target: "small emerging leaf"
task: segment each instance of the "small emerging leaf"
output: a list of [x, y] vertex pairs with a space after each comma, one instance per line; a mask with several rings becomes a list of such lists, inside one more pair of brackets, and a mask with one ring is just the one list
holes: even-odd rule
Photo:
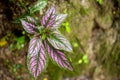
[[33, 18], [29, 16], [25, 17], [27, 18], [27, 21], [31, 23], [36, 25], [37, 23], [37, 21]]
[[29, 70], [32, 75], [36, 78], [40, 75], [38, 74], [42, 74], [40, 73], [43, 72], [46, 67], [46, 60], [47, 62], [46, 58], [46, 54], [45, 53], [43, 44], [42, 44], [40, 39], [35, 37], [31, 40], [30, 44], [29, 51], [27, 58], [28, 62], [27, 60], [27, 65]]
[[48, 54], [53, 61], [58, 64], [58, 66], [62, 67], [62, 68], [71, 70], [72, 72], [73, 69], [71, 65], [65, 56], [60, 50], [56, 49], [51, 46], [49, 46], [46, 42], [45, 40], [44, 42], [45, 46], [47, 50]]
[[61, 34], [60, 33], [59, 31], [53, 31], [55, 32], [51, 35], [52, 36], [48, 38], [48, 40], [53, 47], [57, 49], [68, 51], [68, 52], [72, 52], [72, 49], [71, 45], [67, 39]]

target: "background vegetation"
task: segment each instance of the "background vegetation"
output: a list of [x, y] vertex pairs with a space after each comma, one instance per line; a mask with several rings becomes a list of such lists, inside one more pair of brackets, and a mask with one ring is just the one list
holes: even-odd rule
[[[75, 72], [71, 72], [67, 71], [61, 69], [55, 65], [52, 64], [52, 62], [49, 62], [47, 70], [37, 79], [40, 80], [119, 80], [120, 78], [120, 0], [66, 0], [48, 0], [47, 6], [40, 14], [44, 13], [51, 5], [55, 4], [57, 8], [57, 12], [60, 13], [67, 13], [68, 15], [67, 19], [66, 20], [62, 25], [60, 30], [67, 38], [71, 43], [73, 48], [74, 53], [72, 54], [65, 53], [71, 61], [74, 68]], [[26, 60], [28, 45], [29, 40], [31, 35], [25, 32], [23, 29], [22, 25], [15, 22], [13, 22], [17, 19], [27, 11], [28, 7], [34, 5], [37, 0], [4, 0], [0, 1], [0, 79], [3, 80], [34, 80], [34, 79], [29, 73], [26, 66]], [[34, 13], [36, 14], [35, 18], [40, 18], [42, 17], [38, 14], [40, 13]]]

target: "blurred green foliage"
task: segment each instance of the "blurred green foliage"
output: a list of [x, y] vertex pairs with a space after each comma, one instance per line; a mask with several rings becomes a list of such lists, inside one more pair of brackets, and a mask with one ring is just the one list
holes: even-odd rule
[[16, 45], [17, 48], [20, 49], [24, 47], [25, 37], [23, 36], [19, 37], [15, 37]]
[[62, 23], [62, 26], [65, 27], [66, 32], [70, 33], [71, 31], [70, 27], [69, 22], [65, 21], [67, 22]]
[[119, 8], [120, 6], [120, 0], [116, 0], [118, 1]]
[[80, 9], [80, 14], [83, 16], [87, 15], [89, 13], [89, 9], [84, 9], [86, 8], [82, 7]]
[[22, 49], [24, 46], [25, 40], [25, 36], [19, 36], [21, 37], [16, 37], [14, 38], [15, 42], [14, 44], [10, 44], [10, 48], [13, 50], [18, 49]]
[[17, 70], [23, 66], [20, 64], [14, 64], [12, 67], [12, 71], [15, 73], [19, 72]]
[[96, 0], [96, 2], [98, 2], [101, 6], [103, 4], [103, 0]]

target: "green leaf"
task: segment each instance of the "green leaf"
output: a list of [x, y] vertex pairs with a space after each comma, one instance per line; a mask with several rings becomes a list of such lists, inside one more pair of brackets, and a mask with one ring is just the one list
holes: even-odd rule
[[85, 54], [82, 58], [85, 64], [86, 62], [86, 65], [89, 61], [88, 60], [88, 56], [86, 55]]
[[45, 9], [45, 7], [47, 4], [47, 0], [39, 0], [34, 6], [29, 8], [30, 12], [30, 14], [31, 14], [37, 11], [41, 11], [44, 7]]
[[83, 62], [81, 58], [78, 62], [78, 64], [81, 64]]
[[70, 32], [71, 31], [69, 26], [66, 26], [66, 30], [69, 34]]
[[79, 47], [78, 43], [76, 42], [74, 42], [73, 45], [75, 47]]
[[69, 24], [69, 22], [65, 22], [61, 24], [63, 25], [61, 26], [64, 26], [66, 30], [66, 32], [70, 33], [71, 31]]
[[96, 0], [96, 2], [98, 2], [101, 6], [103, 4], [103, 0]]
[[[16, 47], [14, 48], [20, 49], [24, 47], [25, 37], [23, 36], [19, 37], [15, 37], [16, 45]], [[11, 46], [12, 48], [12, 45]]]
[[23, 44], [25, 41], [25, 37], [23, 36], [19, 37], [15, 37], [15, 41], [18, 43]]

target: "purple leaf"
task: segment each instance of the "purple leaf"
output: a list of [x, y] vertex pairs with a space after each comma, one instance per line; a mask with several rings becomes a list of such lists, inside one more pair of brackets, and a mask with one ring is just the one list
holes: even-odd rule
[[52, 35], [50, 35], [52, 36], [48, 38], [48, 40], [53, 47], [57, 49], [64, 50], [70, 52], [72, 52], [72, 48], [71, 45], [67, 39], [61, 34], [60, 33], [60, 32], [56, 30], [57, 31], [54, 31]]
[[[36, 44], [37, 48], [34, 49], [35, 51], [32, 52], [38, 52], [34, 54], [34, 53], [30, 54], [30, 53], [28, 53], [28, 56], [27, 59], [28, 61], [27, 61], [27, 65], [30, 72], [36, 78], [41, 74], [41, 72], [43, 72], [46, 67], [46, 62], [47, 62], [46, 55], [44, 50], [44, 47], [42, 43], [40, 43], [41, 42], [40, 39], [37, 38], [34, 38], [31, 40], [31, 44], [30, 45], [32, 45], [32, 44], [35, 45], [34, 43], [36, 42], [36, 43], [38, 43]], [[37, 45], [37, 44], [39, 44], [39, 49]], [[29, 52], [31, 52], [29, 51]], [[40, 42], [39, 42], [40, 41]], [[30, 48], [29, 48], [30, 49]], [[37, 50], [36, 50], [37, 49]]]
[[58, 64], [58, 66], [62, 67], [62, 68], [71, 70], [72, 72], [73, 69], [71, 65], [65, 56], [60, 50], [56, 49], [51, 46], [50, 46], [44, 41], [45, 46], [48, 53], [52, 60]]
[[57, 15], [54, 23], [52, 27], [52, 29], [57, 28], [59, 27], [62, 22], [66, 19], [67, 15], [68, 14], [60, 14], [58, 15]]
[[42, 21], [41, 22], [42, 26], [47, 27], [51, 27], [53, 24], [55, 20], [56, 16], [56, 10], [54, 6], [50, 8], [49, 8], [46, 13], [45, 16], [42, 17]]
[[38, 54], [41, 44], [41, 40], [39, 38], [35, 37], [33, 37], [30, 42], [29, 47], [28, 53], [30, 56], [34, 56], [34, 55]]
[[22, 19], [21, 22], [23, 26], [23, 27], [25, 30], [26, 31], [29, 33], [33, 34], [37, 31], [39, 30], [37, 30], [36, 21], [34, 19], [28, 16], [27, 19], [27, 21], [26, 21]]

